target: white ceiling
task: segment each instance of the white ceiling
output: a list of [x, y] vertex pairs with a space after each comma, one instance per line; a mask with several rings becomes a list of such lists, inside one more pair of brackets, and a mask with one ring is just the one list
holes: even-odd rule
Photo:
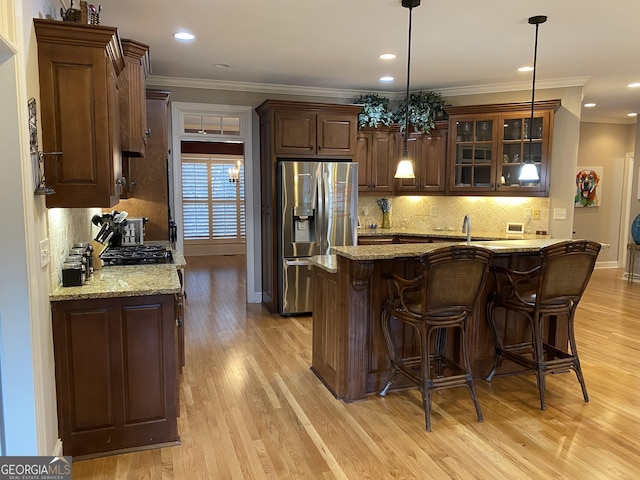
[[[159, 77], [197, 80], [199, 85], [227, 84], [231, 82], [316, 88], [330, 95], [333, 88], [339, 92], [337, 98], [377, 91], [391, 98], [398, 98], [406, 88], [406, 69], [409, 11], [401, 6], [401, 0], [216, 0], [104, 0], [100, 23], [119, 27], [121, 38], [130, 38], [149, 44], [153, 79]], [[535, 27], [526, 22], [531, 15], [548, 15], [548, 21], [539, 27], [537, 87], [584, 85], [584, 102], [597, 102], [595, 109], [582, 109], [582, 119], [635, 123], [626, 113], [640, 110], [640, 89], [629, 89], [626, 84], [640, 80], [640, 27], [640, 0], [481, 0], [433, 1], [424, 0], [413, 12], [411, 90], [435, 90], [447, 94], [531, 89], [531, 73], [517, 73], [517, 67], [532, 64]], [[190, 43], [178, 43], [172, 34], [182, 28], [194, 33], [197, 39]], [[396, 77], [394, 84], [384, 85], [377, 80], [386, 73]], [[396, 60], [383, 62], [377, 58], [383, 52], [396, 53]], [[225, 69], [213, 67], [220, 63], [231, 65]]]

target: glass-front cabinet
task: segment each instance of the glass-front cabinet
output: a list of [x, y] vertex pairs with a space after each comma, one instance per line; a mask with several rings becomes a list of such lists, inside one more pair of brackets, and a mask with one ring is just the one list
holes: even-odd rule
[[453, 131], [456, 135], [453, 139], [455, 146], [455, 151], [452, 157], [452, 174], [450, 178], [450, 189], [459, 189], [463, 190], [472, 189], [478, 191], [484, 190], [489, 191], [493, 190], [494, 186], [496, 163], [495, 159], [496, 153], [496, 130], [497, 118], [490, 116], [464, 117], [455, 122]]
[[[446, 108], [450, 123], [450, 149], [447, 192], [456, 194], [528, 196], [548, 196], [550, 154], [554, 112], [561, 103], [557, 100], [552, 101], [536, 102], [532, 124], [530, 105], [525, 103], [513, 104], [486, 105]], [[519, 180], [523, 164], [531, 162], [535, 165], [539, 180]]]

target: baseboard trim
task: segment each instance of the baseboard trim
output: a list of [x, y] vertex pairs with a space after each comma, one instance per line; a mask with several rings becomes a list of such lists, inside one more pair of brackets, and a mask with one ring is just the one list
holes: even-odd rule
[[605, 261], [601, 262], [597, 262], [595, 266], [595, 269], [602, 269], [619, 268], [618, 262], [616, 261]]

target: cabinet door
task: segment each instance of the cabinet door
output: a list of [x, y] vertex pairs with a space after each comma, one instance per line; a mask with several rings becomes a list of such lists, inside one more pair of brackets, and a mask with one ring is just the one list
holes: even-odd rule
[[495, 180], [498, 133], [499, 120], [497, 116], [481, 115], [455, 118], [453, 126], [449, 167], [449, 192], [488, 192], [495, 191]]
[[[551, 115], [549, 111], [544, 112], [535, 112], [532, 125], [529, 112], [515, 113], [501, 116], [501, 123], [503, 127], [502, 137], [500, 142], [501, 148], [498, 153], [499, 165], [497, 172], [496, 185], [501, 192], [512, 192], [526, 195], [530, 192], [543, 192], [548, 190], [548, 165], [549, 153], [548, 148], [549, 142]], [[519, 181], [519, 176], [524, 162], [528, 160], [530, 152], [539, 177], [539, 181]]]
[[126, 157], [144, 157], [147, 139], [146, 133], [147, 127], [146, 119], [145, 80], [149, 71], [148, 46], [132, 40], [122, 39], [123, 52], [126, 66], [118, 78], [119, 101], [120, 139], [121, 150]]
[[285, 154], [314, 155], [316, 151], [316, 113], [300, 111], [278, 111], [274, 113], [275, 129], [275, 150], [276, 154]]
[[419, 179], [419, 187], [421, 192], [444, 192], [445, 188], [446, 155], [447, 149], [447, 129], [436, 128], [427, 133], [422, 135], [421, 150], [421, 154], [418, 171]]
[[324, 381], [338, 398], [343, 394], [339, 379], [340, 369], [345, 367], [340, 362], [341, 349], [336, 339], [336, 332], [340, 330], [340, 323], [337, 308], [337, 274], [332, 274], [314, 266], [313, 270], [314, 294], [313, 307], [312, 368]]
[[372, 186], [371, 191], [378, 192], [393, 192], [394, 175], [397, 161], [396, 155], [395, 136], [392, 132], [377, 132], [373, 134], [372, 143], [372, 159], [370, 163]]
[[395, 143], [395, 136], [394, 132], [382, 130], [383, 131], [359, 131], [357, 145], [355, 160], [359, 164], [358, 169], [358, 183], [360, 192], [379, 192], [393, 193], [394, 171], [397, 153]]
[[352, 157], [356, 152], [356, 134], [357, 128], [356, 119], [353, 115], [330, 113], [319, 113], [316, 118], [317, 132], [317, 137], [316, 154], [322, 156], [335, 156]]
[[373, 133], [359, 131], [357, 135], [356, 153], [355, 156], [354, 161], [358, 163], [358, 192], [366, 192], [370, 191], [372, 186], [370, 173], [371, 169], [371, 161], [373, 154]]

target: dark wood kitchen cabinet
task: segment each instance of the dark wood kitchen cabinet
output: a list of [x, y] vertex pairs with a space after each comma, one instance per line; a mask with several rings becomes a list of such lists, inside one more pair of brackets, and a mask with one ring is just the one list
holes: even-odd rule
[[45, 171], [47, 186], [52, 187], [56, 193], [46, 196], [46, 207], [111, 207], [117, 203], [123, 185], [118, 106], [117, 78], [124, 67], [123, 55], [117, 28], [49, 20], [33, 19], [38, 46], [38, 58], [40, 93], [40, 108], [42, 128], [42, 151], [47, 152], [61, 152], [61, 155], [46, 155], [45, 160]]
[[[445, 107], [449, 117], [450, 129], [447, 193], [455, 195], [540, 196], [548, 196], [553, 126], [555, 112], [560, 105], [559, 99], [535, 102], [533, 124], [529, 125], [531, 114], [531, 103], [522, 103]], [[519, 181], [518, 177], [523, 164], [529, 153], [530, 148], [540, 180], [532, 182]]]
[[[428, 193], [441, 194], [445, 191], [445, 180], [447, 153], [448, 121], [438, 121], [435, 128], [426, 133], [418, 132], [410, 132], [407, 144], [407, 148], [410, 158], [413, 159], [415, 179], [396, 179], [395, 190], [396, 194], [424, 194]], [[404, 147], [404, 133], [397, 133], [397, 148], [395, 157], [400, 160]]]
[[351, 157], [355, 154], [356, 144], [357, 117], [360, 107], [349, 105], [332, 105], [286, 102], [267, 101], [260, 106], [259, 110], [272, 109], [274, 117], [274, 150], [277, 155]]
[[125, 62], [125, 67], [118, 78], [119, 100], [120, 144], [123, 157], [144, 157], [147, 140], [147, 121], [145, 95], [145, 80], [150, 73], [149, 52], [149, 46], [145, 44], [129, 39], [122, 39], [121, 43]]
[[256, 111], [260, 117], [260, 154], [261, 206], [262, 302], [272, 312], [278, 312], [277, 255], [277, 164], [279, 159], [292, 159], [326, 161], [353, 161], [356, 151], [357, 116], [362, 106], [341, 104], [326, 104], [267, 100], [257, 107]]
[[178, 406], [178, 338], [174, 295], [152, 295], [148, 296], [74, 300], [52, 302], [53, 334], [58, 412], [58, 427], [65, 455], [80, 456], [144, 447], [156, 444], [174, 444], [179, 441], [177, 426]]
[[394, 186], [394, 175], [399, 157], [396, 158], [397, 142], [396, 138], [399, 127], [394, 127], [365, 128], [358, 130], [356, 155], [354, 160], [358, 163], [358, 187], [359, 193], [392, 193]]

